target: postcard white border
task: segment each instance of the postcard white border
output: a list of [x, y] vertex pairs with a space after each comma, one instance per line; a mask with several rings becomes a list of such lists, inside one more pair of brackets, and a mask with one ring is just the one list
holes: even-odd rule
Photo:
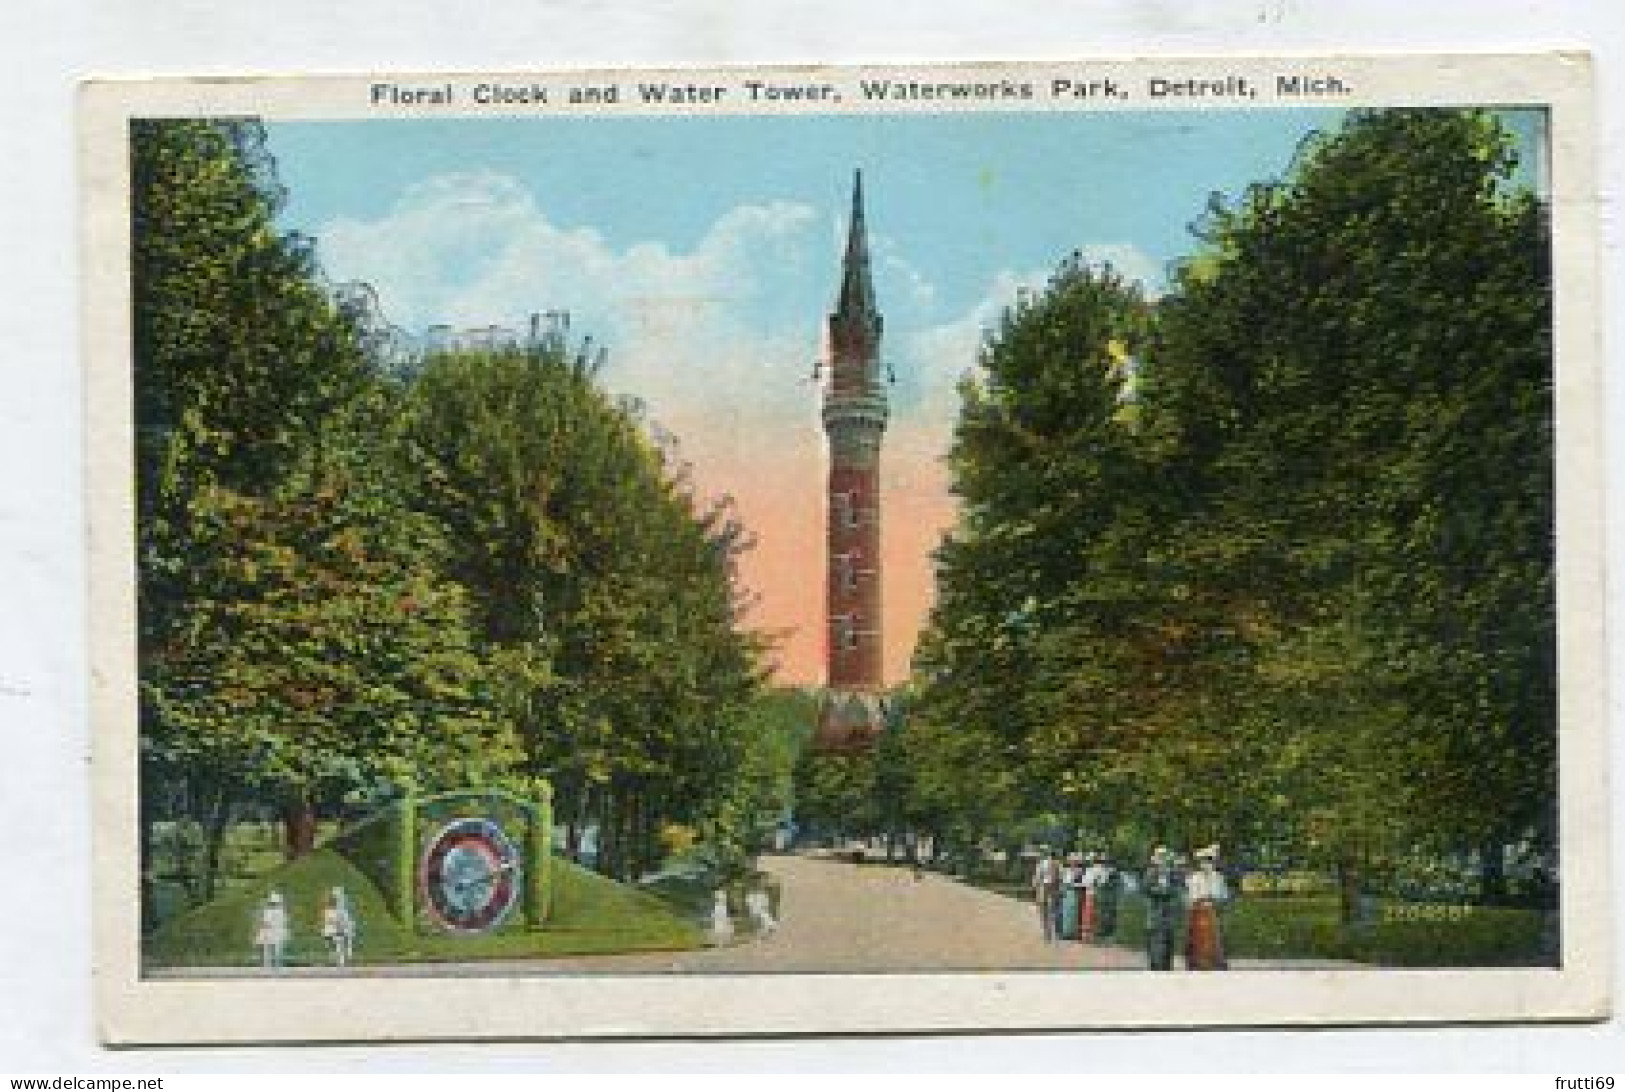
[[[99, 1035], [112, 1044], [593, 1038], [619, 1036], [710, 1036], [1246, 1025], [1279, 1026], [1603, 1019], [1610, 1013], [1611, 936], [1604, 546], [1604, 428], [1592, 80], [1588, 56], [1576, 53], [1203, 57], [994, 64], [406, 74], [97, 81], [83, 84], [81, 110], [91, 693], [93, 756], [94, 971]], [[1556, 366], [1563, 964], [1561, 969], [1237, 971], [1218, 976], [1056, 972], [851, 975], [653, 976], [546, 976], [498, 978], [155, 980], [141, 978], [138, 953], [132, 396], [130, 369], [127, 124], [130, 117], [250, 115], [272, 118], [479, 116], [596, 112], [584, 107], [411, 107], [383, 115], [367, 103], [372, 83], [589, 82], [666, 79], [736, 85], [746, 80], [853, 83], [862, 77], [1049, 80], [1080, 75], [1138, 82], [1155, 73], [1173, 79], [1242, 74], [1263, 90], [1256, 100], [995, 103], [946, 107], [970, 110], [1221, 109], [1293, 106], [1544, 105], [1550, 110]], [[1339, 73], [1354, 92], [1337, 98], [1270, 95], [1275, 74], [1284, 71]], [[866, 103], [849, 94], [840, 111], [938, 111], [937, 103]], [[819, 113], [829, 106], [753, 107], [732, 103], [695, 112]], [[622, 105], [602, 112], [678, 113]]]

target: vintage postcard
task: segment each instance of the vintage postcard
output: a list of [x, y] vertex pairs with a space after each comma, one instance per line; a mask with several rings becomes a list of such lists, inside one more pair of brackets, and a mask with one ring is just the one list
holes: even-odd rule
[[1600, 384], [1590, 62], [1547, 56], [1244, 57], [943, 66], [96, 80], [83, 89], [95, 709], [97, 987], [102, 1037], [115, 1043], [659, 1036], [1597, 1019], [1610, 1011]]

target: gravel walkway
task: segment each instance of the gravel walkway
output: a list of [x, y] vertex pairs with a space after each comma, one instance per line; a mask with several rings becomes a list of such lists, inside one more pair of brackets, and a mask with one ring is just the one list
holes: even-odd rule
[[1107, 945], [1045, 944], [1034, 906], [926, 872], [916, 879], [908, 869], [799, 856], [762, 857], [760, 866], [780, 881], [780, 928], [771, 937], [695, 952], [571, 958], [550, 961], [552, 970], [641, 971], [716, 973], [749, 972], [859, 972], [1144, 967], [1143, 957], [1136, 951]]

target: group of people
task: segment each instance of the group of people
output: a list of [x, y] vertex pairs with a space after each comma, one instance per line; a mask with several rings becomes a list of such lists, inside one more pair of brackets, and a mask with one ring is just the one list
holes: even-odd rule
[[[1219, 847], [1215, 844], [1193, 852], [1194, 868], [1177, 859], [1166, 846], [1157, 845], [1140, 875], [1138, 887], [1146, 907], [1145, 942], [1149, 969], [1170, 970], [1180, 918], [1184, 918], [1185, 966], [1192, 970], [1221, 970], [1227, 967], [1220, 913], [1231, 899], [1227, 881], [1218, 868]], [[1056, 850], [1045, 848], [1035, 867], [1032, 883], [1043, 936], [1048, 944], [1070, 939], [1089, 942], [1110, 938], [1116, 929], [1117, 909], [1123, 878], [1106, 855], [1094, 852], [1086, 869], [1082, 854], [1071, 854], [1063, 862]]]
[[[771, 898], [768, 892], [761, 888], [751, 888], [745, 893], [744, 900], [746, 912], [753, 924], [758, 937], [769, 940], [777, 930], [779, 923], [772, 913]], [[728, 903], [727, 890], [718, 888], [714, 893], [710, 929], [712, 943], [717, 946], [725, 946], [731, 943], [734, 937], [734, 926]]]
[[[259, 951], [262, 968], [279, 969], [285, 965], [287, 947], [291, 939], [291, 923], [285, 899], [280, 891], [272, 889], [260, 906], [255, 935], [255, 945]], [[353, 958], [356, 922], [347, 894], [341, 886], [334, 886], [324, 897], [319, 927], [334, 965], [338, 967], [346, 967]]]
[[1046, 942], [1073, 941], [1087, 943], [1110, 938], [1115, 932], [1122, 877], [1111, 861], [1101, 852], [1089, 854], [1087, 864], [1083, 853], [1070, 853], [1063, 862], [1055, 852], [1046, 852], [1039, 860], [1033, 881]]

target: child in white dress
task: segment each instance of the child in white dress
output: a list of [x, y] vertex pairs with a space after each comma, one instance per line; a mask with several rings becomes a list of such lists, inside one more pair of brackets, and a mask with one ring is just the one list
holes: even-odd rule
[[711, 916], [711, 940], [715, 946], [725, 946], [733, 940], [734, 930], [728, 907], [726, 890], [718, 889], [714, 894], [713, 908]]
[[289, 925], [287, 911], [280, 891], [272, 890], [261, 907], [254, 944], [260, 949], [262, 968], [277, 969], [283, 966], [285, 949], [289, 939]]
[[322, 932], [328, 943], [335, 966], [346, 967], [352, 958], [355, 930], [355, 921], [349, 906], [346, 893], [342, 887], [333, 887], [330, 892], [323, 909]]
[[771, 937], [777, 930], [778, 924], [771, 911], [771, 900], [767, 891], [760, 889], [752, 889], [745, 896], [746, 907], [753, 921], [758, 935], [765, 939]]

